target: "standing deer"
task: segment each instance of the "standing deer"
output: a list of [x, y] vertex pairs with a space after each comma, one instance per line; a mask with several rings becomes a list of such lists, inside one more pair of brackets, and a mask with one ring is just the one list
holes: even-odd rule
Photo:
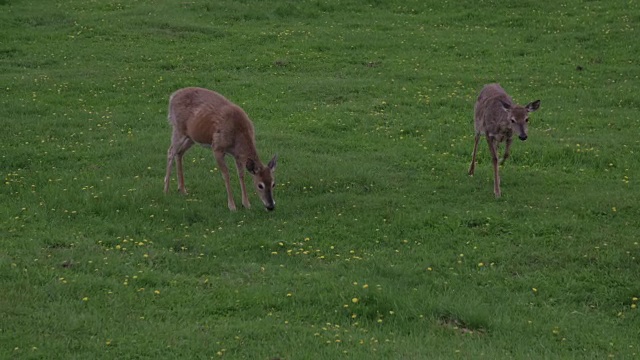
[[232, 155], [235, 159], [242, 195], [242, 203], [245, 208], [249, 208], [250, 204], [247, 194], [244, 179], [244, 172], [245, 168], [252, 175], [255, 188], [266, 209], [270, 211], [275, 209], [275, 202], [273, 197], [274, 181], [274, 174], [277, 156], [274, 156], [266, 167], [261, 163], [256, 150], [253, 124], [244, 111], [221, 95], [213, 91], [201, 88], [190, 87], [181, 89], [172, 94], [169, 101], [168, 119], [173, 128], [171, 144], [168, 150], [166, 174], [164, 182], [164, 192], [168, 193], [172, 166], [175, 158], [178, 176], [178, 189], [181, 193], [186, 194], [182, 162], [184, 153], [195, 143], [210, 147], [220, 169], [225, 183], [228, 200], [228, 208], [232, 211], [237, 210], [230, 185], [229, 171], [224, 158], [226, 154]]
[[540, 105], [540, 99], [523, 106], [514, 104], [511, 98], [499, 84], [490, 84], [484, 86], [475, 104], [475, 114], [474, 118], [475, 132], [475, 140], [471, 164], [468, 173], [474, 175], [478, 143], [481, 135], [485, 135], [491, 152], [494, 174], [494, 193], [496, 198], [501, 196], [498, 160], [498, 146], [501, 142], [506, 141], [505, 151], [500, 164], [502, 165], [509, 156], [513, 132], [517, 130], [519, 139], [523, 141], [527, 139], [529, 113], [538, 109]]

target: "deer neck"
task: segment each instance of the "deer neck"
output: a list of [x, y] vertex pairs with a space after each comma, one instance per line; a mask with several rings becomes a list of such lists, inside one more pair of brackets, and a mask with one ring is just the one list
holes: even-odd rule
[[242, 164], [246, 164], [248, 160], [252, 160], [258, 165], [262, 165], [256, 150], [255, 143], [252, 138], [248, 137], [239, 138], [235, 148], [234, 156], [240, 160]]

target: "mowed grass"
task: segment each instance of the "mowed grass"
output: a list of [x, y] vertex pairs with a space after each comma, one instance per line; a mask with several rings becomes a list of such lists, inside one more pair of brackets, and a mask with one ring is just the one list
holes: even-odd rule
[[[332, 359], [519, 358], [636, 358], [640, 356], [638, 201], [640, 104], [638, 69], [639, 4], [628, 1], [569, 1], [541, 5], [533, 2], [311, 1], [286, 2], [238, 1], [38, 1], [0, 0], [0, 116], [2, 120], [0, 213], [0, 358]], [[161, 193], [171, 129], [165, 119], [169, 94], [186, 85], [213, 88], [244, 108], [256, 125], [258, 149], [264, 161], [278, 153], [276, 211], [267, 213], [252, 192], [252, 208], [229, 213], [222, 179], [209, 150], [195, 147], [184, 158], [188, 196]], [[501, 169], [503, 198], [494, 199], [492, 172], [486, 142], [482, 142], [475, 177], [466, 176], [473, 144], [473, 103], [483, 84], [498, 81], [521, 105], [540, 98], [542, 108], [531, 116], [529, 141], [514, 143], [512, 156]], [[232, 169], [236, 202], [240, 205], [238, 181]]]

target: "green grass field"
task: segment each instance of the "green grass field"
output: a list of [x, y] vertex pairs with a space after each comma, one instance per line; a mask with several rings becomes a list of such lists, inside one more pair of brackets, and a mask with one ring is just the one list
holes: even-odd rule
[[[640, 358], [640, 264], [638, 182], [640, 175], [640, 89], [639, 69], [640, 3], [626, 0], [541, 3], [530, 1], [328, 1], [35, 0], [0, 0], [0, 172], [0, 359], [401, 359]], [[190, 85], [214, 89], [244, 108], [254, 122], [262, 161], [278, 153], [276, 211], [266, 212], [252, 191], [253, 208], [228, 211], [223, 181], [209, 150], [196, 146], [184, 156], [188, 197], [177, 194], [175, 176], [168, 196], [161, 192], [171, 131], [165, 115], [171, 92]], [[498, 81], [521, 105], [540, 98], [542, 108], [531, 115], [529, 141], [515, 140], [511, 158], [501, 169], [503, 197], [495, 200], [489, 151], [483, 138], [475, 177], [467, 176], [473, 142], [473, 104], [483, 84]], [[241, 205], [235, 169], [229, 159], [236, 202]]]

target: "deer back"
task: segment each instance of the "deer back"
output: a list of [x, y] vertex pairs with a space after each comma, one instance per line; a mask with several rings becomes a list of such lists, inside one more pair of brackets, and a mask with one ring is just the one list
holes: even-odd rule
[[510, 137], [512, 132], [508, 115], [504, 108], [503, 103], [512, 105], [513, 103], [511, 98], [499, 84], [489, 84], [484, 87], [478, 97], [475, 106], [475, 127], [476, 133], [485, 134], [496, 137], [500, 141], [504, 137]]
[[249, 147], [251, 152], [255, 150], [254, 130], [253, 125], [244, 111], [239, 107], [218, 93], [207, 89], [199, 88], [186, 88], [178, 91], [171, 96], [169, 108], [169, 120], [176, 129], [197, 143], [219, 147], [224, 149], [233, 154], [235, 145], [241, 142], [243, 147]]

